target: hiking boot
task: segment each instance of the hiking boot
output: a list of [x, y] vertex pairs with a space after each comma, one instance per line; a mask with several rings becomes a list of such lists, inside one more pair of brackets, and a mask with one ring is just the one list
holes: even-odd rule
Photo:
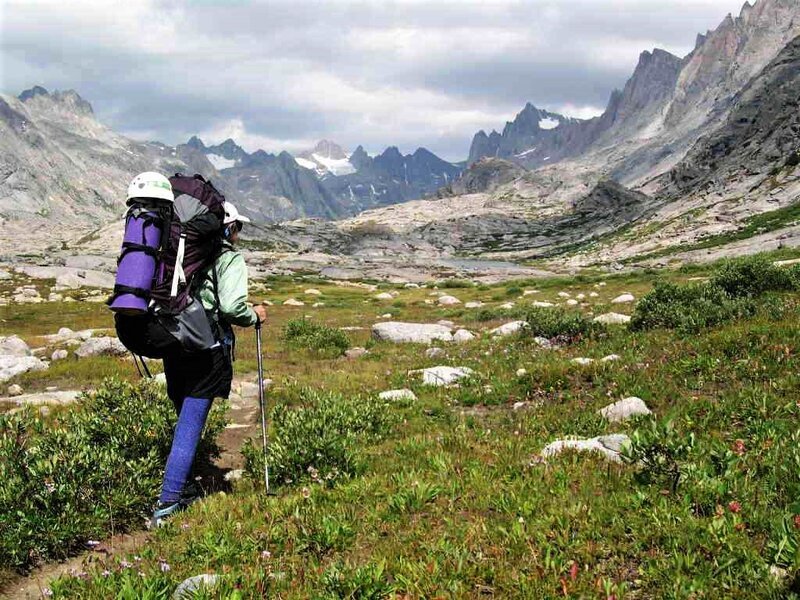
[[174, 514], [186, 508], [180, 502], [166, 503], [158, 502], [155, 508], [152, 516], [149, 522], [148, 529], [155, 529], [160, 527]]
[[196, 482], [188, 482], [182, 491], [179, 502], [184, 508], [188, 507], [203, 496], [203, 491], [200, 485]]

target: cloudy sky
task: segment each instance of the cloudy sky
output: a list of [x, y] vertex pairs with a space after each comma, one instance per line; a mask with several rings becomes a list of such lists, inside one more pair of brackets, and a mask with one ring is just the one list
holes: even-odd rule
[[36, 84], [52, 89], [74, 89], [91, 102], [101, 121], [132, 137], [176, 144], [197, 133], [209, 144], [233, 137], [247, 150], [300, 151], [321, 138], [333, 139], [350, 150], [360, 143], [372, 154], [394, 144], [407, 153], [422, 145], [453, 161], [466, 158], [471, 137], [479, 129], [499, 128], [529, 101], [540, 107], [584, 118], [602, 112], [612, 88], [624, 86], [643, 50], [660, 47], [682, 56], [691, 51], [697, 33], [715, 28], [729, 11], [738, 14], [742, 0], [129, 0], [0, 0], [0, 92], [15, 94]]

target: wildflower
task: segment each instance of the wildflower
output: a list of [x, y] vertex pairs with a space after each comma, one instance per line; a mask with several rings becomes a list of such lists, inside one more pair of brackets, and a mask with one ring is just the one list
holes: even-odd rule
[[146, 574], [144, 572], [140, 571], [138, 571], [138, 573], [139, 577], [144, 578], [146, 578]]
[[793, 522], [794, 526], [796, 529], [800, 529], [800, 515], [795, 515], [793, 518]]
[[741, 505], [738, 501], [734, 500], [730, 502], [729, 501], [728, 508], [732, 513], [739, 513], [741, 510]]
[[108, 570], [104, 570], [101, 572], [101, 576], [105, 577], [109, 577], [111, 574], [112, 573]]
[[579, 573], [579, 568], [577, 562], [573, 562], [573, 563], [570, 569], [570, 578], [573, 582], [576, 580]]
[[134, 563], [139, 564], [142, 562], [142, 558], [140, 556], [136, 555], [133, 558]]
[[56, 489], [56, 488], [55, 484], [49, 481], [45, 481], [44, 484], [46, 491], [50, 494], [54, 493]]
[[87, 546], [91, 548], [95, 548], [95, 547], [100, 545], [100, 542], [95, 540], [88, 540], [86, 543]]
[[267, 550], [263, 550], [260, 555], [262, 559], [267, 559], [271, 558], [271, 552]]
[[744, 455], [746, 451], [746, 448], [743, 440], [737, 439], [734, 443], [732, 447], [733, 452], [740, 456]]
[[164, 561], [160, 561], [159, 563], [159, 567], [162, 573], [165, 573], [170, 571], [171, 569], [170, 565], [166, 562]]
[[46, 587], [42, 589], [42, 596], [47, 597], [52, 597], [53, 595], [53, 593], [51, 589], [47, 587]]
[[525, 519], [521, 516], [518, 518], [518, 522], [521, 524], [523, 524], [525, 523]]
[[190, 529], [190, 525], [186, 522], [182, 522], [180, 526], [181, 530], [185, 531], [189, 529]]
[[309, 488], [305, 487], [303, 487], [301, 491], [301, 495], [306, 499], [310, 498], [311, 492]]
[[133, 565], [128, 561], [124, 559], [120, 561], [120, 567], [124, 568], [125, 569], [131, 568]]

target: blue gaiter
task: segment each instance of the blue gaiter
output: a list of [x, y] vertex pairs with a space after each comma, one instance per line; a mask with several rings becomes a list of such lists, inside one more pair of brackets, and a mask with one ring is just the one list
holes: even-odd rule
[[178, 501], [188, 478], [203, 429], [212, 403], [211, 399], [203, 399], [188, 397], [183, 400], [174, 435], [172, 446], [166, 465], [164, 479], [160, 499], [160, 503], [173, 503]]

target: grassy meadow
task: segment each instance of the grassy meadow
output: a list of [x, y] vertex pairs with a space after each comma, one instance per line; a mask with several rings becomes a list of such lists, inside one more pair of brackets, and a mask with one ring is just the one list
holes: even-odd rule
[[[170, 598], [181, 580], [201, 573], [217, 575], [215, 587], [198, 591], [196, 598], [600, 598], [800, 598], [800, 332], [800, 294], [796, 272], [771, 270], [766, 256], [759, 264], [733, 269], [722, 266], [512, 282], [490, 286], [451, 281], [416, 289], [381, 283], [374, 288], [342, 286], [310, 277], [278, 277], [255, 283], [252, 300], [273, 302], [265, 330], [265, 375], [275, 381], [268, 394], [275, 496], [266, 496], [260, 486], [260, 440], [244, 448], [249, 472], [230, 492], [210, 495], [152, 535], [136, 555], [86, 553], [83, 568], [53, 581], [42, 593], [59, 598]], [[0, 306], [0, 335], [18, 334], [35, 348], [59, 328], [111, 328], [111, 316], [103, 304], [79, 303]], [[14, 378], [25, 390], [97, 388], [110, 375], [132, 382], [139, 376], [128, 358], [70, 358], [43, 371]], [[369, 328], [389, 313], [391, 320], [434, 323], [444, 318], [480, 336], [472, 342], [440, 344], [445, 354], [429, 358], [425, 346], [371, 341]], [[618, 464], [593, 453], [566, 452], [544, 459], [540, 453], [549, 442], [572, 436], [587, 438], [621, 432], [631, 438]], [[644, 400], [654, 415], [611, 424], [596, 413], [606, 405], [632, 395]], [[471, 368], [475, 374], [451, 387], [425, 387], [415, 370], [440, 365]], [[253, 377], [256, 366], [253, 331], [238, 332], [236, 377]], [[591, 317], [611, 311], [635, 316], [631, 325], [593, 326]], [[436, 294], [442, 292], [485, 304], [482, 308], [438, 307]], [[529, 330], [505, 337], [491, 337], [489, 330], [516, 319], [528, 320]], [[378, 400], [379, 391], [412, 389], [417, 400]], [[339, 356], [346, 346], [368, 349], [359, 359]], [[622, 293], [634, 294], [637, 303], [611, 304]], [[556, 345], [546, 350], [532, 338], [542, 333]], [[289, 297], [305, 301], [304, 307], [282, 306]], [[533, 301], [556, 303], [554, 308], [532, 309]], [[376, 300], [376, 293], [397, 292], [393, 300]], [[13, 518], [14, 514], [0, 514], [0, 529]], [[596, 359], [586, 366], [572, 361], [578, 357]], [[21, 561], [17, 575], [32, 566]]]

